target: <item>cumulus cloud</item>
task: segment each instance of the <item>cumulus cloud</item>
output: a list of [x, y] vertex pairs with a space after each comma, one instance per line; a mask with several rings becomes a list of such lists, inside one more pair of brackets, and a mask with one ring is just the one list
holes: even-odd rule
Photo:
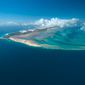
[[53, 18], [49, 20], [41, 18], [41, 19], [38, 20], [34, 22], [28, 23], [29, 22], [25, 23], [17, 23], [12, 21], [4, 23], [0, 23], [0, 26], [5, 26], [3, 25], [8, 26], [15, 26], [19, 25], [24, 26], [35, 25], [39, 27], [51, 27], [58, 26], [62, 28], [66, 26], [69, 27], [73, 27], [80, 26], [81, 27], [80, 30], [84, 30], [85, 32], [85, 22], [83, 25], [80, 20], [75, 18], [69, 19], [65, 19]]
[[21, 23], [21, 24], [13, 22], [13, 21], [8, 22], [4, 23], [0, 23], [0, 25], [20, 25], [24, 26], [31, 25], [37, 25], [41, 27], [51, 27], [55, 26], [64, 27], [65, 26], [70, 27], [77, 26], [77, 25], [79, 21], [79, 19], [74, 18], [66, 20], [67, 19], [63, 19], [53, 18], [50, 20], [44, 19], [42, 18], [34, 22], [28, 23]]
[[38, 25], [44, 27], [51, 27], [55, 26], [64, 27], [65, 26], [70, 27], [77, 26], [77, 25], [79, 21], [79, 19], [73, 18], [68, 20], [64, 19], [52, 18], [51, 20], [43, 19], [43, 18], [31, 24]]
[[11, 25], [9, 24], [13, 25], [11, 24], [15, 25], [19, 25], [20, 24], [10, 21], [12, 22], [9, 22], [5, 23]]
[[22, 26], [26, 26], [30, 24], [28, 23], [22, 23]]
[[0, 26], [4, 26], [5, 24], [5, 26], [12, 25], [19, 25], [19, 24], [12, 21], [8, 21], [10, 22], [0, 23]]
[[82, 27], [80, 29], [85, 31], [85, 22]]

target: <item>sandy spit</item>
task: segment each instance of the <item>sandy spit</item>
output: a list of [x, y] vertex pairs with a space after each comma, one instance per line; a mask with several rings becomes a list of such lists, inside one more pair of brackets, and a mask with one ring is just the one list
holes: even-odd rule
[[39, 45], [33, 41], [29, 40], [22, 39], [16, 38], [8, 38], [14, 41], [23, 43], [31, 46], [40, 47], [40, 45]]

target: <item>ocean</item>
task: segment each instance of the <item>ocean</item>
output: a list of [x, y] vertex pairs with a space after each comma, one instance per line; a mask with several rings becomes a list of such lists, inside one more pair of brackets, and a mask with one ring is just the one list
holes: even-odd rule
[[[34, 47], [30, 46], [20, 43], [9, 40], [4, 39], [0, 39], [0, 85], [85, 85], [85, 51], [73, 51], [63, 50], [47, 49]], [[6, 34], [4, 33], [10, 32], [17, 31], [17, 29], [9, 30], [11, 29], [4, 30], [0, 28], [0, 36]]]

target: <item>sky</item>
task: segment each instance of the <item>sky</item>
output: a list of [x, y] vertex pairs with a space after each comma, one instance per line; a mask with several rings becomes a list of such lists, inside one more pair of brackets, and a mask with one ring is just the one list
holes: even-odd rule
[[0, 22], [6, 22], [10, 21], [21, 22], [30, 22], [34, 20], [37, 20], [41, 18], [48, 19], [54, 18], [56, 17], [62, 19], [66, 19], [77, 18], [81, 20], [85, 20], [85, 0], [0, 0]]

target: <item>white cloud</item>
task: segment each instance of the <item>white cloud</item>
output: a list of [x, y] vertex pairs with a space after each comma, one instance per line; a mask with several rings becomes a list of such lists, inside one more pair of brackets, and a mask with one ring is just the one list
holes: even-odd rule
[[5, 24], [10, 24], [19, 25], [17, 23], [10, 21], [12, 22], [8, 22]]
[[78, 26], [79, 22], [78, 24], [79, 20], [79, 19], [74, 18], [66, 20], [67, 19], [63, 19], [53, 18], [50, 20], [44, 19], [42, 18], [34, 22], [28, 23], [24, 23], [20, 24], [23, 26], [32, 25], [38, 25], [40, 27], [52, 27], [57, 26], [62, 27], [66, 26], [69, 27]]
[[64, 19], [52, 18], [51, 20], [43, 19], [43, 18], [31, 24], [38, 25], [44, 27], [51, 27], [55, 26], [64, 27], [65, 26], [70, 27], [77, 26], [78, 23], [76, 22], [79, 22], [79, 19], [73, 18], [68, 20]]
[[80, 29], [85, 31], [85, 22], [82, 27]]
[[[11, 21], [3, 23], [0, 23], [0, 26], [15, 26], [19, 25], [23, 26], [36, 25], [39, 27], [51, 27], [58, 26], [62, 28], [63, 27], [68, 26], [66, 27], [71, 27], [80, 26], [81, 27], [80, 30], [84, 30], [85, 32], [85, 23], [83, 24], [81, 23], [79, 19], [74, 18], [70, 19], [65, 19], [53, 18], [49, 20], [41, 18], [41, 19], [38, 20], [34, 22], [28, 23], [29, 22], [25, 23], [18, 23]], [[30, 28], [30, 27], [29, 26], [29, 28]]]
[[29, 25], [29, 23], [22, 23], [22, 27], [23, 26]]
[[20, 24], [10, 21], [9, 22], [1, 23], [0, 22], [0, 26], [2, 26], [7, 25], [5, 26], [12, 25], [18, 25]]

